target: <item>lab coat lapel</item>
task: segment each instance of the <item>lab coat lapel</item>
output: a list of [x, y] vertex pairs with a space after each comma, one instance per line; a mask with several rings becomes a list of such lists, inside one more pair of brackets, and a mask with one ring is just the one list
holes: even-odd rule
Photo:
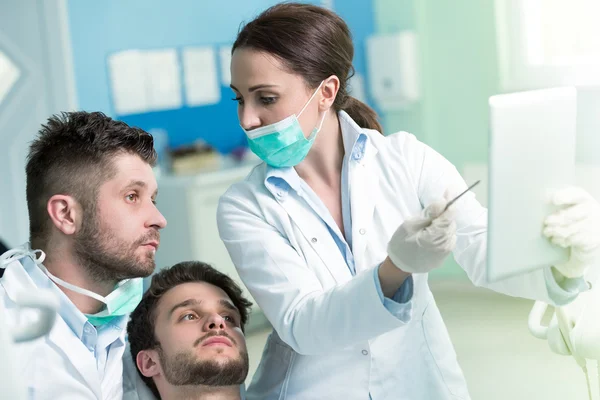
[[308, 206], [305, 201], [288, 198], [293, 194], [289, 194], [287, 199], [276, 198], [297, 226], [311, 246], [319, 256], [334, 278], [339, 283], [348, 281], [352, 277], [349, 269], [331, 234], [323, 221], [319, 218], [315, 216]]
[[371, 266], [366, 264], [365, 252], [370, 232], [374, 228], [373, 223], [375, 204], [380, 195], [379, 177], [371, 160], [377, 152], [375, 148], [367, 143], [365, 154], [361, 160], [352, 160], [350, 166], [349, 174], [352, 227], [352, 240], [353, 252], [357, 273]]
[[[99, 374], [96, 368], [95, 358], [60, 316], [57, 316], [54, 326], [48, 335], [48, 339], [60, 349], [81, 377], [94, 392], [98, 398], [101, 398]], [[3, 284], [7, 295], [13, 302], [20, 291], [37, 291], [37, 287], [19, 261], [15, 261], [6, 268]]]

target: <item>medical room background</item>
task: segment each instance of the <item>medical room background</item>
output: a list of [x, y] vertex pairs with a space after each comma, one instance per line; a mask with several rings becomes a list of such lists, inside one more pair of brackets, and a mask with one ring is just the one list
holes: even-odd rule
[[[48, 115], [65, 110], [99, 111], [153, 133], [159, 160], [156, 170], [160, 192], [157, 205], [168, 221], [157, 256], [158, 268], [187, 259], [204, 260], [240, 280], [218, 236], [215, 217], [218, 198], [230, 184], [243, 178], [258, 161], [247, 149], [246, 139], [236, 117], [236, 106], [229, 84], [230, 48], [240, 25], [277, 1], [261, 0], [194, 1], [134, 0], [0, 0], [0, 240], [10, 248], [28, 240], [24, 166], [27, 145]], [[600, 2], [591, 0], [316, 0], [306, 2], [331, 8], [346, 20], [354, 37], [356, 74], [351, 82], [351, 94], [373, 107], [379, 113], [386, 135], [401, 130], [410, 132], [454, 163], [468, 183], [483, 180], [474, 191], [481, 202], [486, 206], [489, 118], [488, 97], [502, 93], [566, 85], [595, 87], [600, 81], [600, 41]], [[504, 296], [474, 287], [452, 259], [430, 275], [431, 286], [449, 331], [474, 400], [519, 399], [584, 399], [587, 394], [583, 375], [572, 359], [549, 352], [547, 344], [532, 337], [527, 330], [527, 316], [533, 302]], [[252, 375], [258, 363], [270, 327], [258, 307], [253, 308], [248, 337]], [[596, 93], [600, 105], [600, 89]]]

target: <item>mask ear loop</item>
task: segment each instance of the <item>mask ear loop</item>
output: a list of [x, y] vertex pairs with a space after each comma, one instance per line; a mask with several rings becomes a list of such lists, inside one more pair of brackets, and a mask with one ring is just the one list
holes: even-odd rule
[[299, 117], [310, 103], [315, 96], [316, 95], [323, 84], [324, 83], [324, 79], [319, 85], [315, 91], [298, 114], [297, 113], [297, 117]]
[[[32, 256], [32, 258], [37, 265], [39, 265], [43, 263], [46, 257], [46, 256], [45, 252], [40, 249], [36, 249], [31, 252]], [[39, 256], [35, 256], [39, 254]]]
[[320, 131], [324, 122], [324, 119], [327, 113], [326, 111], [325, 111], [322, 118], [318, 128], [315, 128], [309, 137], [308, 140], [312, 140]]
[[57, 284], [65, 288], [75, 292], [92, 298], [102, 303], [107, 304], [107, 300], [103, 297], [91, 291], [71, 284], [57, 277], [49, 272], [45, 266], [41, 265], [39, 266], [49, 278]]
[[18, 249], [13, 249], [9, 250], [1, 255], [0, 258], [0, 268], [3, 269], [14, 260], [18, 258], [17, 256], [23, 255], [23, 249], [16, 248]]
[[30, 256], [37, 265], [40, 265], [44, 261], [46, 256], [44, 252], [40, 249], [32, 250], [29, 242], [28, 242], [17, 248], [9, 250], [0, 256], [0, 269], [3, 269], [14, 260], [21, 258], [25, 256]]

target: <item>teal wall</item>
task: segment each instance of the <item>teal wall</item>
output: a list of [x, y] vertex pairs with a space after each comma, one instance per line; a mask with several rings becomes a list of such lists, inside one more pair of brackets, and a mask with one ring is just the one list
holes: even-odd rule
[[[446, 157], [461, 171], [466, 163], [487, 163], [489, 106], [488, 97], [499, 92], [499, 70], [496, 50], [494, 1], [448, 0], [373, 0], [377, 33], [386, 34], [405, 29], [413, 29], [417, 32], [420, 52], [422, 97], [421, 101], [405, 110], [383, 114], [382, 118], [386, 133], [402, 130], [411, 132]], [[432, 274], [432, 278], [465, 278], [464, 272], [450, 259], [444, 267]]]

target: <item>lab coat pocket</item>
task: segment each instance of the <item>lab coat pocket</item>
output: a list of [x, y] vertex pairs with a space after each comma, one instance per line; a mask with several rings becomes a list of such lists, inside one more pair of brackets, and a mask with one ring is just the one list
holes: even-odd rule
[[433, 299], [426, 307], [423, 313], [421, 324], [425, 341], [432, 364], [432, 373], [440, 375], [447, 389], [454, 399], [458, 399], [465, 400], [470, 399], [467, 388], [465, 379], [461, 369], [458, 363], [456, 354], [452, 344], [447, 330], [440, 313]]
[[254, 379], [248, 389], [246, 396], [247, 400], [282, 400], [286, 398], [287, 391], [293, 364], [296, 354], [293, 349], [284, 343], [274, 331], [269, 337]]

